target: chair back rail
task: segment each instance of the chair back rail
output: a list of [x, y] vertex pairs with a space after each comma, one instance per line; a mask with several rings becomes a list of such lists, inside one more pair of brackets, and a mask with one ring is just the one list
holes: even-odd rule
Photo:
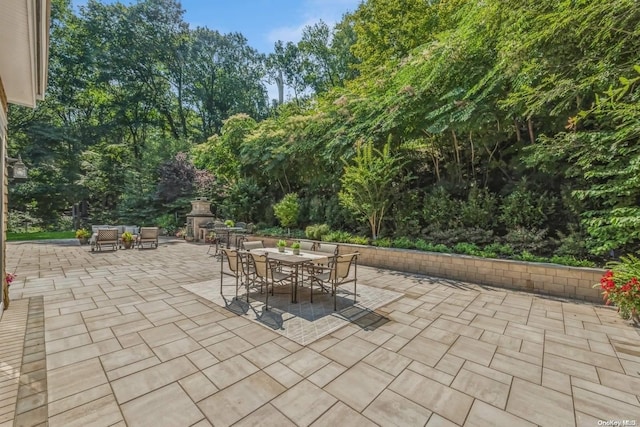
[[338, 254], [339, 246], [336, 244], [320, 243], [316, 246], [315, 251], [320, 252], [328, 253], [336, 255]]
[[246, 250], [250, 251], [253, 249], [259, 249], [264, 248], [264, 244], [262, 240], [258, 240], [256, 241], [243, 241], [242, 243], [242, 247]]
[[315, 247], [315, 242], [311, 241], [307, 241], [301, 240], [297, 242], [300, 244], [300, 248], [301, 250], [314, 251]]
[[355, 263], [357, 259], [357, 252], [352, 254], [348, 254], [338, 255], [335, 260], [334, 266], [331, 270], [331, 279], [336, 280], [342, 282], [348, 278], [351, 268]]
[[[310, 299], [313, 303], [313, 284], [316, 283], [323, 287], [323, 285], [330, 286], [334, 297], [334, 311], [337, 310], [337, 288], [342, 285], [349, 283], [353, 283], [354, 287], [354, 304], [356, 303], [357, 293], [357, 258], [359, 254], [357, 252], [348, 254], [336, 255], [334, 260], [331, 264], [328, 272], [322, 271], [315, 274], [311, 277], [311, 282]], [[351, 276], [352, 266], [353, 268], [353, 273]]]

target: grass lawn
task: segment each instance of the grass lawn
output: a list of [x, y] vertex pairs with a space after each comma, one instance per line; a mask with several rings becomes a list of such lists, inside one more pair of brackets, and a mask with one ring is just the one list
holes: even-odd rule
[[7, 241], [15, 241], [36, 240], [59, 239], [66, 239], [75, 238], [75, 231], [57, 231], [55, 232], [37, 232], [15, 233], [7, 233]]

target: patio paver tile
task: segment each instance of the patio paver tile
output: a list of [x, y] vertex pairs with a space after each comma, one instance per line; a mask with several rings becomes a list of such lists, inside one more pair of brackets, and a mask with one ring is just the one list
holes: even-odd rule
[[302, 426], [308, 426], [321, 415], [337, 401], [335, 397], [306, 380], [303, 380], [273, 400], [271, 404], [279, 410], [297, 425]]
[[144, 395], [122, 405], [122, 411], [128, 426], [132, 427], [139, 426], [170, 427], [181, 426], [189, 426], [204, 418], [202, 413], [185, 392], [178, 384], [173, 383]]
[[[571, 393], [571, 384], [572, 380], [570, 376], [566, 373], [560, 372], [544, 367], [542, 371], [542, 385], [547, 388], [548, 388], [570, 395]], [[577, 381], [577, 378], [573, 379]]]
[[[575, 423], [573, 402], [570, 396], [557, 392], [518, 378], [514, 378], [507, 406], [507, 411], [526, 420], [542, 426], [557, 426], [560, 419], [565, 426]], [[535, 405], [531, 404], [535, 401]]]
[[431, 411], [415, 403], [392, 391], [385, 389], [363, 412], [364, 415], [382, 425], [405, 426], [423, 426], [427, 421], [432, 413]]
[[234, 425], [234, 427], [253, 427], [257, 426], [266, 427], [296, 427], [296, 424], [295, 424], [280, 412], [271, 404], [266, 404], [244, 418]]
[[340, 375], [333, 381], [327, 385], [324, 389], [351, 407], [360, 412], [370, 403], [394, 380], [394, 376], [386, 373], [364, 362], [360, 362]]
[[137, 397], [195, 373], [198, 369], [185, 357], [181, 357], [151, 367], [111, 382], [117, 400], [121, 404]]
[[154, 327], [140, 331], [139, 334], [146, 343], [151, 347], [156, 347], [188, 337], [186, 333], [176, 326], [172, 324], [168, 324], [166, 325]]
[[222, 389], [258, 371], [260, 369], [240, 355], [238, 355], [211, 366], [202, 371], [213, 383], [217, 388]]
[[505, 384], [468, 370], [464, 368], [458, 374], [451, 385], [451, 387], [499, 408], [504, 409], [509, 395], [510, 384]]
[[288, 388], [291, 387], [301, 381], [303, 377], [285, 365], [284, 366], [281, 362], [277, 362], [262, 370], [266, 373], [281, 384]]
[[411, 363], [411, 359], [390, 351], [383, 348], [378, 348], [362, 360], [379, 369], [392, 375], [397, 375]]
[[248, 342], [230, 332], [229, 333], [233, 337], [206, 347], [207, 350], [215, 357], [220, 360], [225, 360], [234, 356], [242, 353], [255, 347]]
[[202, 349], [202, 347], [195, 341], [188, 337], [186, 337], [181, 339], [155, 347], [154, 346], [153, 351], [158, 358], [163, 362]]
[[110, 339], [108, 340], [86, 345], [79, 347], [58, 352], [53, 354], [47, 355], [46, 361], [47, 365], [47, 369], [54, 369], [104, 355], [121, 349], [119, 342], [115, 339]]
[[501, 372], [533, 382], [540, 385], [542, 378], [542, 367], [537, 365], [516, 359], [512, 357], [506, 356], [500, 353], [496, 353], [493, 358], [489, 366], [491, 368]]
[[377, 425], [370, 420], [361, 415], [341, 402], [338, 402], [318, 419], [312, 426], [318, 427], [323, 426], [347, 425], [351, 427], [374, 427]]
[[269, 341], [259, 346], [245, 352], [242, 355], [257, 367], [263, 368], [272, 364], [290, 355], [290, 352], [273, 342]]
[[495, 427], [536, 427], [536, 424], [532, 423], [488, 404], [480, 400], [476, 400], [473, 404], [466, 421], [463, 427], [486, 427], [490, 426]]
[[55, 369], [49, 370], [47, 378], [49, 401], [54, 401], [91, 389], [100, 385], [108, 383], [107, 378], [100, 362], [96, 357], [85, 361]]
[[441, 359], [449, 349], [449, 346], [429, 339], [418, 336], [405, 345], [398, 353], [411, 359], [416, 360], [430, 366], [435, 366]]
[[200, 372], [197, 372], [178, 381], [183, 388], [189, 395], [194, 402], [197, 402], [217, 392], [218, 388], [210, 381], [204, 373]]
[[86, 389], [81, 392], [53, 401], [49, 400], [48, 407], [48, 413], [49, 417], [56, 415], [99, 399], [113, 394], [110, 385], [106, 383], [90, 389]]
[[198, 406], [202, 412], [206, 415], [209, 420], [215, 420], [216, 426], [228, 426], [238, 421], [248, 415], [286, 390], [287, 389], [263, 372], [258, 372], [241, 381], [199, 402]]
[[488, 366], [491, 362], [497, 347], [496, 345], [487, 343], [469, 338], [461, 335], [451, 347], [448, 352], [453, 355], [469, 360], [473, 361], [482, 365]]
[[95, 425], [112, 425], [122, 420], [122, 415], [113, 395], [110, 394], [98, 399], [53, 416], [49, 417], [48, 424], [51, 427], [85, 427]]
[[303, 348], [303, 349], [292, 354], [281, 361], [281, 363], [285, 365], [302, 376], [306, 377], [312, 374], [319, 369], [331, 362], [331, 359], [328, 358], [319, 353], [307, 348]]
[[[390, 384], [389, 389], [454, 422], [459, 424], [463, 423], [474, 399], [469, 396], [409, 370], [405, 370]], [[429, 393], [424, 392], [429, 389]]]

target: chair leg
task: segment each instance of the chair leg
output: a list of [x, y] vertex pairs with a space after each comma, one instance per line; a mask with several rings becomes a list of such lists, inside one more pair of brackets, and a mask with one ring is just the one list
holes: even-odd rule
[[356, 287], [357, 285], [355, 279], [354, 281], [354, 306], [356, 303], [356, 295], [357, 297]]

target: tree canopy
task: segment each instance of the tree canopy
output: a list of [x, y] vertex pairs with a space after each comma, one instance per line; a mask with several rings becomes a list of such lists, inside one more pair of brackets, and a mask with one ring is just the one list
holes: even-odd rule
[[[403, 189], [384, 196], [384, 215], [377, 214], [369, 228], [374, 237], [409, 237], [447, 243], [497, 241], [519, 247], [574, 255], [640, 250], [640, 222], [638, 174], [638, 63], [640, 4], [633, 0], [598, 1], [510, 0], [465, 1], [367, 0], [333, 26], [320, 22], [305, 28], [299, 43], [278, 41], [268, 56], [255, 51], [241, 33], [222, 34], [210, 28], [189, 28], [178, 0], [141, 0], [128, 6], [91, 0], [75, 14], [68, 0], [54, 0], [52, 13], [50, 83], [47, 99], [33, 111], [13, 106], [10, 112], [10, 154], [20, 153], [31, 169], [29, 182], [12, 188], [11, 209], [25, 210], [27, 205], [49, 226], [75, 203], [88, 202], [90, 220], [131, 218], [154, 223], [170, 214], [178, 221], [189, 207], [183, 200], [202, 192], [196, 185], [176, 187], [167, 178], [177, 170], [177, 153], [184, 153], [182, 168], [210, 182], [207, 192], [215, 202], [216, 215], [271, 225], [277, 223], [272, 207], [288, 193], [297, 193], [300, 207], [298, 226], [323, 223], [335, 228], [365, 235], [367, 228], [354, 207], [363, 208], [362, 191], [354, 186], [376, 159], [395, 159], [403, 173], [385, 175], [384, 188]], [[283, 103], [267, 100], [266, 83], [277, 81], [286, 86], [292, 95]], [[374, 172], [368, 183], [382, 178]]]

